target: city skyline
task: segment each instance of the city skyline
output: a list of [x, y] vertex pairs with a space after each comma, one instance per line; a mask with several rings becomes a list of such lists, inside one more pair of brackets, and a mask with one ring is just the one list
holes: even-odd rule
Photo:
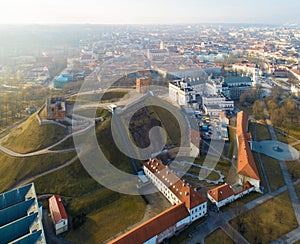
[[108, 1], [87, 0], [83, 2], [78, 0], [70, 1], [47, 0], [43, 1], [31, 0], [24, 1], [18, 0], [12, 0], [2, 4], [0, 19], [0, 24], [83, 24], [87, 23], [94, 24], [162, 24], [207, 23], [232, 23], [265, 24], [296, 24], [300, 23], [300, 17], [297, 12], [300, 6], [299, 1], [288, 0], [283, 3], [277, 0], [273, 1], [260, 1], [256, 0], [248, 2], [233, 0], [227, 1], [221, 0], [203, 1], [189, 0], [182, 2], [176, 2], [168, 0], [162, 1], [155, 0], [139, 1], [135, 0], [127, 1], [116, 0]]

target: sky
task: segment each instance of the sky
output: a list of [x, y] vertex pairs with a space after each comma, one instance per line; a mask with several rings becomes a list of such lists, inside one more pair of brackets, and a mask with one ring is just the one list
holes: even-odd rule
[[54, 24], [84, 24], [88, 23], [93, 24], [165, 24], [188, 23], [255, 23], [278, 24], [295, 23], [300, 24], [300, 0], [287, 0], [283, 1], [275, 0], [182, 0], [97, 0], [2, 0], [0, 6], [0, 24], [43, 24], [47, 23]]

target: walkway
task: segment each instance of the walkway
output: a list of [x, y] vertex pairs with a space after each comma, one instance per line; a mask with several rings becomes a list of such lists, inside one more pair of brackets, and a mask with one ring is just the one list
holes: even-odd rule
[[[191, 244], [199, 242], [203, 242], [204, 238], [220, 227], [231, 229], [227, 226], [226, 228], [227, 222], [228, 222], [238, 216], [258, 206], [274, 197], [275, 197], [287, 190], [287, 186], [283, 186], [275, 191], [266, 194], [246, 204], [240, 208], [233, 208], [225, 212], [221, 212], [217, 213], [210, 211], [206, 221], [197, 226], [191, 233], [192, 238], [187, 242]], [[237, 235], [233, 238], [235, 239], [237, 238], [241, 239], [240, 234], [237, 234], [237, 232], [230, 232]]]

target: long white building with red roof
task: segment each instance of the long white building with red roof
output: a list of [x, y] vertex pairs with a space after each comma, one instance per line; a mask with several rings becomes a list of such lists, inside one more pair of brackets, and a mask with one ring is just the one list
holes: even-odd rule
[[230, 203], [245, 195], [253, 191], [261, 192], [260, 185], [260, 179], [258, 171], [251, 150], [251, 134], [247, 132], [248, 128], [248, 115], [242, 111], [237, 114], [237, 122], [236, 135], [238, 148], [237, 169], [238, 178], [238, 182], [237, 182], [240, 187], [236, 188], [239, 190], [234, 190], [232, 186], [228, 184], [222, 185], [208, 191], [207, 194], [208, 199], [218, 207], [218, 208]]
[[61, 197], [58, 195], [53, 195], [53, 196], [49, 198], [49, 207], [51, 216], [54, 226], [56, 235], [60, 234], [68, 230], [68, 218], [64, 207], [62, 201]]
[[204, 216], [207, 212], [207, 200], [203, 197], [186, 183], [178, 177], [158, 159], [152, 159], [144, 164], [144, 170], [145, 174], [160, 191], [174, 206], [151, 219], [138, 226], [126, 233], [110, 242], [110, 244], [118, 244], [139, 243], [153, 244], [160, 243], [166, 239], [171, 237], [175, 234], [194, 221]]

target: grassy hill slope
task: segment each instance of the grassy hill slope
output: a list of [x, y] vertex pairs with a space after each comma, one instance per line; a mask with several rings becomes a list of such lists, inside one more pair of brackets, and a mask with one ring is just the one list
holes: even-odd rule
[[8, 148], [13, 151], [21, 153], [26, 153], [35, 151], [46, 147], [62, 139], [65, 135], [64, 129], [62, 127], [53, 124], [40, 126], [37, 118], [35, 113], [24, 122], [18, 126], [12, 129], [9, 135], [3, 140], [2, 145]]

